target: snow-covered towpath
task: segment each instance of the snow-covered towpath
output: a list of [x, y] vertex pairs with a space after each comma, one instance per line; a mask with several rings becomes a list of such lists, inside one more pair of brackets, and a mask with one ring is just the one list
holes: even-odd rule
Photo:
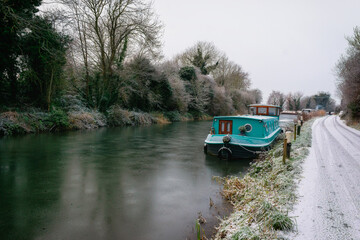
[[299, 188], [299, 202], [294, 206], [294, 210], [290, 215], [296, 218], [298, 233], [289, 237], [292, 239], [356, 239], [360, 239], [360, 132], [348, 127], [336, 116], [328, 116], [315, 121], [312, 127], [312, 146], [309, 155], [305, 161], [304, 166], [303, 178], [300, 183]]

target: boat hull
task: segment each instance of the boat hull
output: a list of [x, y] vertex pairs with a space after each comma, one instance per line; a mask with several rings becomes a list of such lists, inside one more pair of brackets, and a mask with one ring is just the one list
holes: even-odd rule
[[[259, 153], [264, 152], [271, 149], [271, 146], [259, 147], [247, 147], [239, 145], [227, 144], [220, 143], [218, 144], [210, 144], [206, 143], [206, 149], [207, 153], [213, 155], [218, 156], [221, 158], [256, 158]], [[231, 156], [226, 156], [226, 154], [230, 155]], [[227, 150], [230, 153], [226, 153]]]

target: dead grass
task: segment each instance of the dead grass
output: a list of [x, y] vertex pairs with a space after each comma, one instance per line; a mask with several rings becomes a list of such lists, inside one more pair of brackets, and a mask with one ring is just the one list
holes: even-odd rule
[[212, 120], [213, 118], [214, 117], [209, 115], [203, 114], [205, 115], [201, 115], [198, 119], [199, 120]]
[[4, 112], [0, 114], [0, 136], [3, 135], [8, 135], [30, 133], [35, 131], [32, 127], [29, 120], [36, 119], [36, 117], [32, 114], [27, 113], [23, 114], [19, 114], [18, 112], [10, 111], [6, 112]]
[[324, 110], [317, 110], [319, 111], [315, 111], [310, 113], [304, 113], [306, 112], [302, 113], [302, 114], [304, 121], [307, 121], [313, 118], [318, 117], [324, 116], [326, 115], [326, 111]]
[[95, 121], [93, 117], [90, 113], [70, 113], [69, 115], [69, 119], [70, 125], [72, 129], [86, 129], [95, 128]]
[[360, 131], [360, 121], [354, 120], [347, 120], [346, 123], [348, 126]]
[[152, 112], [151, 114], [156, 120], [158, 125], [159, 124], [168, 124], [172, 122], [170, 121], [169, 120], [169, 119], [165, 117], [163, 113], [159, 112]]
[[17, 121], [19, 117], [19, 113], [11, 111], [7, 111], [9, 112], [4, 112], [0, 114], [0, 117], [3, 118], [7, 119], [11, 121], [15, 122]]

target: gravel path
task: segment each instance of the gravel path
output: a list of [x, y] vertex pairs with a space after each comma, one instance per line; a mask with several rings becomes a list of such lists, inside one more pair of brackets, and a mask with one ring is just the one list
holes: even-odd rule
[[294, 239], [360, 239], [360, 131], [355, 130], [346, 126], [337, 116], [328, 116], [315, 121], [312, 127], [312, 147], [309, 155], [305, 161], [304, 166], [303, 178], [299, 186], [299, 202], [295, 205], [294, 210], [290, 215], [296, 217], [298, 232], [289, 238]]

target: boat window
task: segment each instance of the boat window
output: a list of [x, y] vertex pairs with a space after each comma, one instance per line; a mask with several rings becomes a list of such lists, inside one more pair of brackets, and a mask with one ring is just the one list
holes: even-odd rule
[[269, 115], [271, 116], [275, 116], [276, 114], [276, 108], [274, 108], [270, 107], [269, 110]]
[[232, 121], [230, 120], [220, 120], [219, 123], [219, 134], [232, 134]]
[[255, 115], [256, 111], [255, 113], [255, 108], [254, 107], [250, 107], [250, 113], [251, 115]]
[[265, 107], [258, 107], [258, 112], [257, 110], [258, 114], [265, 114], [266, 116], [267, 112], [267, 108]]

